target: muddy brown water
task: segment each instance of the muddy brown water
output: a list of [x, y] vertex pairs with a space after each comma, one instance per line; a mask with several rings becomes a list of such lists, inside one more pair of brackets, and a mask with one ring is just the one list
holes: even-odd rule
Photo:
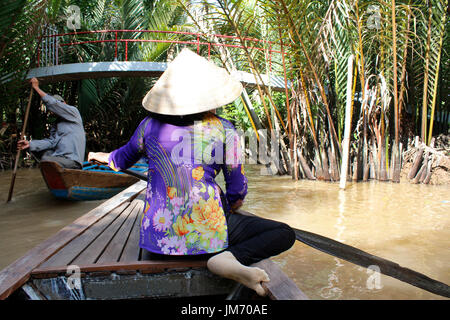
[[[450, 255], [450, 186], [413, 185], [405, 181], [398, 184], [374, 182], [349, 184], [347, 190], [340, 192], [338, 184], [303, 180], [295, 182], [289, 176], [262, 176], [258, 166], [245, 166], [249, 182], [249, 192], [243, 208], [260, 216], [285, 222], [293, 227], [323, 235], [400, 264], [450, 285], [449, 259]], [[58, 200], [51, 196], [38, 169], [21, 169], [18, 173], [12, 202], [5, 204], [12, 172], [0, 172], [0, 269], [4, 268], [32, 248], [101, 203], [103, 201], [89, 201], [79, 202]], [[292, 248], [273, 259], [292, 280], [312, 299], [445, 299], [438, 296], [392, 278], [328, 255], [297, 241]]]

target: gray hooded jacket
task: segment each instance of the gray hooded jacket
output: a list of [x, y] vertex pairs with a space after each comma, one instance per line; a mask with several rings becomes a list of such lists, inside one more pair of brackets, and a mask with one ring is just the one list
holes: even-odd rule
[[77, 108], [66, 104], [57, 100], [49, 95], [45, 95], [42, 99], [48, 109], [63, 119], [60, 121], [50, 129], [50, 137], [46, 139], [30, 141], [30, 151], [36, 151], [51, 150], [52, 152], [51, 156], [62, 156], [77, 162], [81, 165], [84, 159], [86, 139], [81, 116]]

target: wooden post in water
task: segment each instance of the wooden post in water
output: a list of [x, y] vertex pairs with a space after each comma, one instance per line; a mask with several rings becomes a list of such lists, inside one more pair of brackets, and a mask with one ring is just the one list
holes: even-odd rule
[[343, 140], [342, 147], [343, 152], [342, 157], [342, 161], [340, 179], [340, 188], [345, 189], [347, 177], [349, 158], [349, 154], [351, 126], [351, 107], [353, 98], [352, 93], [352, 84], [353, 64], [354, 56], [350, 55], [348, 59], [348, 68], [347, 83], [346, 104], [345, 127]]
[[[18, 165], [20, 158], [21, 150], [17, 150], [17, 152], [15, 160], [15, 164], [12, 175], [9, 192], [8, 194], [7, 203], [11, 200], [13, 192], [15, 181], [17, 170]], [[30, 91], [27, 107], [25, 113], [25, 115], [21, 134], [20, 139], [23, 139], [25, 135], [25, 131], [27, 126], [29, 112], [31, 104], [32, 96], [33, 92], [33, 88], [31, 88]]]

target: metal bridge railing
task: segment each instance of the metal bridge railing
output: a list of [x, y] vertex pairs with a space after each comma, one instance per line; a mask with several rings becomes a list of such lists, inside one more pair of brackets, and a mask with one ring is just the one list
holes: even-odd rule
[[[64, 62], [59, 56], [66, 48], [75, 47], [81, 45], [92, 44], [111, 43], [114, 47], [114, 60], [128, 61], [128, 50], [130, 44], [141, 43], [167, 43], [188, 45], [196, 47], [197, 53], [200, 54], [200, 48], [207, 47], [207, 54], [209, 60], [211, 57], [211, 48], [218, 47], [235, 48], [250, 51], [256, 50], [264, 53], [266, 60], [269, 64], [269, 71], [272, 71], [272, 62], [274, 54], [281, 55], [284, 70], [284, 57], [283, 46], [275, 42], [253, 38], [244, 38], [245, 45], [242, 44], [237, 36], [176, 31], [150, 30], [103, 30], [62, 33], [58, 34], [55, 27], [49, 27], [43, 37], [40, 46], [38, 49], [37, 64], [38, 67], [57, 65]], [[152, 34], [159, 35], [164, 34], [177, 36], [177, 39], [142, 39], [132, 35], [140, 36], [144, 34]], [[102, 39], [85, 39], [91, 35], [99, 35]], [[206, 41], [213, 36], [221, 41], [214, 42]], [[119, 54], [120, 50], [124, 54]], [[122, 46], [121, 50], [118, 49]]]

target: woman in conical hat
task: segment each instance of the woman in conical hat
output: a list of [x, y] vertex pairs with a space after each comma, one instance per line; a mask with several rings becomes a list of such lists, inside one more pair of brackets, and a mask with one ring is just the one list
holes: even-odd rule
[[[140, 232], [140, 247], [154, 255], [210, 255], [207, 264], [210, 271], [224, 277], [233, 279], [256, 291], [260, 295], [266, 295], [261, 283], [270, 280], [265, 271], [248, 265], [290, 249], [296, 239], [292, 229], [285, 224], [271, 220], [234, 214], [233, 210], [241, 206], [247, 193], [247, 181], [240, 158], [240, 141], [233, 124], [210, 111], [232, 102], [242, 93], [242, 85], [223, 69], [185, 48], [169, 65], [167, 69], [143, 99], [143, 107], [149, 111], [149, 115], [140, 124], [128, 143], [110, 153], [89, 153], [88, 159], [108, 163], [112, 169], [121, 170], [130, 167], [143, 156], [147, 158], [150, 172]], [[225, 176], [226, 192], [222, 192], [215, 179], [221, 170]]]

